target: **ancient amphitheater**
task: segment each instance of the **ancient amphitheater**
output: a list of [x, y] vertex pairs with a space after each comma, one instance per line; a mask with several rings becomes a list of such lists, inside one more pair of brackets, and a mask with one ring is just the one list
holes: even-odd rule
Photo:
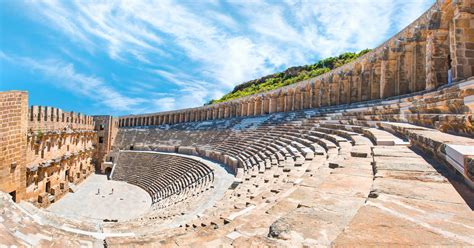
[[437, 2], [413, 23], [383, 44], [354, 61], [315, 78], [269, 92], [212, 105], [169, 112], [113, 117], [108, 115], [88, 116], [51, 107], [28, 106], [28, 93], [20, 91], [0, 92], [0, 247], [251, 247], [388, 246], [474, 246], [474, 0], [446, 0]]

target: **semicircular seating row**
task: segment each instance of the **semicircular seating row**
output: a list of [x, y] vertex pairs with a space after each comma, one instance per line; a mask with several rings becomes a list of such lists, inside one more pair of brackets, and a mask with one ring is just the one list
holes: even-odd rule
[[[237, 160], [240, 168], [236, 176], [242, 181], [237, 187], [227, 190], [222, 199], [179, 228], [171, 228], [162, 225], [183, 214], [183, 205], [195, 199], [191, 196], [177, 204], [167, 204], [158, 210], [152, 210], [141, 218], [120, 223], [104, 223], [102, 229], [138, 233], [139, 237], [106, 237], [107, 244], [113, 246], [138, 246], [146, 244], [202, 246], [283, 246], [287, 247], [340, 245], [347, 246], [423, 245], [472, 246], [474, 242], [470, 233], [470, 227], [474, 227], [474, 215], [471, 209], [474, 205], [472, 192], [463, 181], [467, 174], [457, 175], [447, 165], [455, 167], [470, 154], [463, 149], [474, 146], [472, 123], [472, 104], [465, 99], [473, 95], [471, 82], [469, 86], [457, 85], [431, 93], [392, 100], [314, 110], [249, 117], [162, 126], [120, 129], [114, 145], [115, 150], [149, 150], [182, 152], [218, 160], [230, 157]], [[118, 158], [134, 160], [124, 162], [138, 165], [142, 174], [150, 175], [153, 165], [145, 161], [155, 161], [151, 152], [146, 159], [136, 159], [133, 152], [126, 152], [128, 156]], [[152, 180], [143, 185], [159, 200], [175, 191], [151, 191]], [[132, 175], [135, 171], [113, 173]], [[133, 182], [140, 184], [141, 177], [135, 177]], [[386, 235], [388, 229], [393, 235]], [[457, 108], [451, 107], [455, 101]], [[74, 240], [82, 238], [76, 235]]]
[[[184, 196], [190, 191], [194, 191], [212, 184], [213, 178], [213, 170], [203, 163], [189, 158], [171, 155], [163, 154], [124, 151], [119, 154], [112, 177], [115, 180], [125, 181], [135, 185], [145, 190], [151, 196], [153, 205], [154, 204], [177, 195]], [[173, 201], [178, 202], [181, 200], [173, 198]]]
[[[116, 140], [116, 148], [132, 146], [136, 149], [178, 151], [194, 147], [197, 155], [218, 160], [225, 156], [235, 158], [244, 172], [239, 174], [243, 182], [214, 206], [195, 220], [183, 226], [184, 231], [168, 232], [170, 236], [180, 233], [178, 239], [186, 243], [196, 240], [194, 245], [203, 244], [200, 235], [214, 229], [208, 239], [225, 243], [253, 242], [255, 237], [262, 238], [271, 245], [273, 241], [306, 239], [309, 245], [328, 245], [336, 243], [347, 244], [364, 237], [363, 244], [371, 245], [380, 244], [381, 237], [351, 236], [363, 231], [364, 227], [356, 226], [362, 223], [376, 229], [381, 228], [382, 222], [366, 223], [363, 218], [371, 214], [381, 218], [396, 217], [396, 221], [388, 226], [405, 225], [414, 225], [404, 230], [397, 230], [407, 236], [410, 232], [420, 233], [419, 237], [410, 236], [404, 245], [431, 244], [423, 240], [423, 235], [434, 231], [441, 236], [448, 230], [457, 235], [458, 239], [450, 239], [446, 236], [438, 238], [447, 244], [473, 244], [474, 240], [463, 234], [464, 230], [453, 230], [448, 226], [451, 219], [467, 225], [474, 224], [464, 216], [474, 216], [470, 210], [472, 204], [462, 191], [469, 192], [466, 185], [461, 183], [466, 175], [456, 176], [442, 165], [456, 166], [457, 162], [463, 163], [463, 156], [470, 156], [462, 150], [474, 146], [472, 123], [472, 104], [467, 101], [472, 92], [472, 82], [466, 86], [456, 86], [420, 96], [410, 96], [406, 98], [362, 104], [351, 108], [345, 107], [286, 113], [280, 113], [263, 116], [180, 124], [170, 126], [122, 129]], [[425, 217], [421, 220], [419, 214], [431, 208], [448, 219], [436, 224], [437, 218]], [[461, 207], [448, 214], [436, 206], [438, 200]], [[389, 204], [390, 201], [404, 203], [410, 211]], [[281, 221], [290, 229], [283, 232], [277, 229]], [[300, 224], [307, 218], [315, 218], [317, 223]], [[125, 242], [122, 238], [111, 238], [109, 242]], [[395, 238], [383, 241], [387, 244], [399, 242]], [[288, 237], [292, 231], [298, 233], [299, 237]], [[167, 237], [172, 244], [177, 237]], [[321, 240], [322, 233], [326, 233], [326, 240]], [[393, 216], [388, 216], [382, 211], [389, 211]], [[350, 225], [358, 228], [345, 230]], [[461, 155], [461, 159], [453, 160], [457, 155]], [[317, 228], [308, 233], [305, 229]], [[155, 241], [165, 237], [158, 235]], [[428, 193], [434, 190], [438, 195]], [[329, 226], [322, 228], [323, 222]], [[437, 228], [424, 228], [432, 225]]]

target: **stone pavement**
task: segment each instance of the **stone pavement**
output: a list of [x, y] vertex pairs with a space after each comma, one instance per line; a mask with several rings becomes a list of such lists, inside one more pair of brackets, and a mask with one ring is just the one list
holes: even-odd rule
[[[74, 193], [67, 194], [64, 198], [50, 206], [48, 210], [52, 212], [66, 217], [75, 218], [81, 218], [83, 217], [95, 219], [101, 222], [105, 219], [127, 220], [141, 215], [149, 210], [151, 203], [151, 198], [145, 191], [138, 187], [125, 182], [108, 180], [105, 175], [99, 175], [93, 174], [78, 186], [78, 190]], [[100, 187], [100, 194], [97, 196], [97, 191]], [[114, 189], [113, 194], [110, 192]]]

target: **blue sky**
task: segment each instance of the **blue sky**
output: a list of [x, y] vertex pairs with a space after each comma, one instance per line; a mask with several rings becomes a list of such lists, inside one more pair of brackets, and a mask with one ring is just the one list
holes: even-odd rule
[[291, 66], [313, 63], [321, 58], [337, 55], [343, 52], [375, 47], [402, 29], [428, 9], [435, 0], [406, 0], [400, 1], [384, 0], [370, 1], [346, 0], [296, 1], [290, 0], [270, 1], [218, 0], [202, 1], [135, 0], [125, 1], [38, 1], [0, 0], [0, 91], [16, 89], [29, 91], [30, 104], [52, 106], [92, 114], [108, 114], [119, 115], [161, 111], [200, 106], [211, 99], [218, 98], [240, 83], [281, 70]]

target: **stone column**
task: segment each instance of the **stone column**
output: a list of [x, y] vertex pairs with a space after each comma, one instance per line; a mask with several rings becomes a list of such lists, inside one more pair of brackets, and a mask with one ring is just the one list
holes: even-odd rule
[[309, 81], [305, 84], [303, 94], [303, 109], [308, 109], [312, 108], [312, 89], [310, 81]]
[[348, 73], [350, 88], [350, 100], [349, 98], [350, 103], [353, 103], [362, 101], [362, 94], [361, 73], [361, 67], [360, 63], [355, 63], [352, 69]]
[[329, 79], [328, 81], [329, 76], [325, 75], [327, 76], [321, 77], [320, 97], [320, 106], [323, 107], [328, 106], [330, 105], [329, 86]]
[[350, 83], [351, 71], [346, 68], [341, 68], [341, 70], [339, 73], [340, 82], [339, 83], [339, 99], [338, 104], [345, 104], [350, 103]]
[[202, 108], [198, 110], [198, 119], [199, 117], [198, 121], [204, 121], [206, 118], [206, 113], [205, 109]]
[[293, 107], [294, 110], [300, 110], [301, 108], [302, 101], [301, 100], [301, 90], [300, 86], [294, 88]]
[[278, 93], [273, 92], [270, 99], [270, 113], [273, 113], [278, 112]]
[[265, 96], [264, 94], [262, 108], [262, 114], [268, 114], [272, 111], [270, 110], [271, 108], [271, 96], [268, 92]]
[[372, 64], [370, 72], [371, 92], [371, 100], [378, 99], [382, 98], [381, 97], [380, 89], [381, 71], [382, 66], [381, 64], [381, 60], [375, 56], [368, 61]]
[[414, 85], [411, 87], [414, 87], [414, 92], [424, 90], [426, 87], [426, 40], [424, 40], [423, 35], [420, 31], [415, 31], [414, 38], [415, 39], [413, 60], [414, 59], [413, 66], [414, 64], [413, 73], [413, 79]]
[[223, 111], [223, 107], [222, 103], [218, 105], [216, 109], [217, 113], [217, 115], [216, 119], [222, 119], [224, 114], [223, 112], [224, 110]]
[[240, 100], [239, 105], [240, 103], [239, 108], [239, 115], [240, 117], [248, 115], [247, 114], [247, 104], [244, 100]]
[[214, 120], [217, 119], [217, 108], [213, 107], [210, 107], [210, 120]]
[[254, 99], [248, 99], [247, 104], [248, 102], [247, 116], [253, 116], [254, 114]]
[[474, 4], [468, 0], [458, 1], [452, 3], [456, 5], [454, 11], [453, 23], [449, 29], [451, 52], [453, 79], [453, 81], [459, 81], [474, 76]]
[[407, 58], [412, 51], [412, 48], [410, 47], [410, 51], [406, 50], [408, 49], [407, 44], [408, 44], [404, 39], [401, 45], [400, 43], [399, 52], [397, 58], [397, 68], [398, 76], [397, 74], [398, 86], [398, 93], [401, 95], [405, 94], [410, 93], [410, 80], [409, 80], [411, 73], [411, 65], [406, 61], [410, 61]]
[[230, 118], [234, 118], [234, 117], [238, 116], [238, 105], [239, 107], [238, 103], [234, 102], [231, 102], [229, 105], [229, 116]]
[[224, 118], [229, 118], [230, 113], [229, 112], [229, 104], [227, 103], [223, 106], [224, 112], [223, 114]]
[[238, 102], [231, 102], [230, 107], [230, 116], [231, 118], [238, 117], [240, 113], [240, 103]]
[[397, 67], [397, 62], [396, 53], [392, 50], [396, 49], [387, 46], [383, 48], [381, 56], [382, 58], [381, 69], [380, 90], [382, 98], [386, 98], [392, 96], [397, 95], [396, 88], [396, 80], [395, 75], [397, 75], [396, 69]]
[[336, 74], [331, 73], [329, 76], [328, 80], [329, 90], [329, 105], [332, 106], [337, 105], [339, 101], [339, 86], [340, 80], [338, 75]]
[[259, 96], [255, 98], [254, 103], [254, 115], [257, 116], [263, 114], [261, 113], [262, 109], [262, 98], [263, 97]]
[[174, 115], [173, 120], [174, 118], [173, 124], [175, 124], [179, 123], [180, 117], [180, 113], [173, 113], [173, 117]]
[[313, 99], [312, 103], [312, 107], [315, 108], [319, 108], [321, 105], [321, 81], [320, 79], [316, 79], [313, 81], [312, 88], [312, 99]]
[[294, 89], [291, 88], [287, 90], [286, 101], [286, 112], [290, 112], [295, 110], [294, 107]]
[[285, 112], [285, 94], [281, 90], [277, 92], [279, 93], [275, 93], [277, 97], [276, 110], [276, 112]]

